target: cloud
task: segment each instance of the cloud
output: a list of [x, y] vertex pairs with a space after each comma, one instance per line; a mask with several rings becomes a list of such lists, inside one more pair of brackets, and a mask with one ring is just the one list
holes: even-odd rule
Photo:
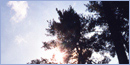
[[14, 10], [15, 14], [12, 16], [11, 20], [12, 20], [18, 23], [19, 22], [23, 20], [27, 15], [27, 10], [29, 7], [27, 2], [25, 1], [10, 1], [6, 4], [10, 7], [11, 7], [11, 10]]
[[19, 35], [15, 37], [15, 41], [17, 44], [26, 43], [27, 41], [20, 35]]

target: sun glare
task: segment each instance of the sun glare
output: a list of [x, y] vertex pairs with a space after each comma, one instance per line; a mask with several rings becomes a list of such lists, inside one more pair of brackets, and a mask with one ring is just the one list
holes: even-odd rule
[[65, 56], [65, 52], [61, 52], [59, 48], [55, 48], [54, 51], [53, 51], [55, 56], [54, 57], [56, 62], [59, 63], [64, 63], [64, 60], [63, 60]]

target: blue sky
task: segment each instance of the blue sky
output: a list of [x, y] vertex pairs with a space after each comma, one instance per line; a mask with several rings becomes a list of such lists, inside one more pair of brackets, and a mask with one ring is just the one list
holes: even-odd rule
[[[30, 62], [30, 60], [39, 58], [40, 59], [42, 57], [47, 57], [51, 56], [50, 52], [45, 52], [44, 49], [41, 49], [42, 43], [44, 41], [48, 41], [52, 39], [56, 39], [56, 37], [47, 37], [45, 34], [48, 32], [44, 29], [48, 28], [48, 25], [47, 20], [49, 20], [56, 19], [54, 20], [58, 21], [58, 15], [56, 11], [56, 7], [57, 8], [61, 10], [64, 9], [68, 9], [69, 5], [71, 5], [78, 14], [83, 13], [87, 15], [88, 14], [90, 13], [86, 12], [85, 11], [86, 7], [82, 4], [85, 4], [89, 1], [4, 1], [1, 5], [1, 63], [4, 64], [25, 64], [28, 62]], [[118, 62], [116, 58], [114, 58], [114, 59], [111, 63], [113, 64]]]

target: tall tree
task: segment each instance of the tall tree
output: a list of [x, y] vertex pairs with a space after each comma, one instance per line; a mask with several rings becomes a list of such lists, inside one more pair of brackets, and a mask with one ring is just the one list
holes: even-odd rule
[[[65, 48], [69, 49], [68, 52], [70, 54], [71, 54], [73, 49], [76, 48], [79, 58], [78, 56], [78, 63], [86, 63], [81, 61], [84, 61], [82, 54], [82, 45], [80, 41], [81, 33], [80, 35], [81, 28], [81, 24], [80, 20], [82, 20], [78, 14], [71, 8], [73, 7], [70, 7], [67, 12], [67, 10], [66, 10], [62, 12], [60, 10], [56, 9], [60, 17], [59, 16], [60, 23], [58, 23], [54, 21], [53, 20], [52, 24], [49, 25], [51, 25], [50, 29], [47, 30], [54, 35], [55, 34], [57, 34], [57, 38], [62, 41], [62, 45], [63, 44]], [[65, 61], [68, 62], [68, 61], [69, 60]], [[90, 55], [91, 57], [91, 52]]]
[[[92, 58], [91, 60], [90, 58], [91, 56], [93, 51], [99, 52], [103, 53], [102, 54], [106, 52], [110, 52], [113, 57], [114, 55], [113, 51], [114, 52], [112, 48], [113, 48], [112, 44], [111, 43], [108, 47], [107, 45], [108, 45], [107, 43], [111, 41], [103, 40], [101, 39], [110, 35], [103, 32], [109, 32], [109, 31], [105, 30], [107, 31], [95, 31], [94, 29], [95, 25], [93, 24], [91, 24], [97, 20], [92, 17], [88, 16], [87, 17], [86, 19], [83, 15], [81, 15], [77, 14], [71, 6], [69, 9], [64, 11], [65, 10], [61, 11], [56, 8], [56, 10], [59, 15], [59, 21], [61, 22], [56, 22], [55, 20], [48, 22], [50, 23], [49, 26], [48, 33], [49, 31], [51, 35], [57, 35], [58, 40], [62, 41], [61, 42], [61, 44], [62, 48], [66, 48], [68, 52], [66, 52], [70, 55], [65, 59], [65, 61], [67, 64], [69, 60], [72, 56], [73, 57], [72, 53], [76, 53], [78, 55], [74, 57], [77, 58], [77, 62], [78, 64], [82, 64], [89, 63], [87, 64], [95, 63]], [[50, 49], [53, 45], [53, 47], [58, 43], [53, 43], [49, 44], [45, 42], [44, 43], [43, 47], [48, 48], [46, 49]], [[89, 31], [97, 33], [95, 35], [90, 38], [85, 38], [85, 34], [89, 33], [91, 32]], [[98, 63], [108, 63], [110, 60], [106, 57], [104, 55], [104, 60], [100, 62], [95, 62]], [[95, 32], [101, 32], [102, 32], [102, 35], [98, 35], [98, 33]], [[105, 24], [102, 24], [102, 26], [105, 26]], [[93, 30], [91, 29], [92, 27], [93, 29]], [[100, 44], [101, 43], [103, 44]]]
[[114, 43], [116, 52], [119, 60], [120, 65], [121, 64], [128, 64], [129, 62], [125, 52], [125, 49], [129, 54], [129, 22], [128, 24], [129, 20], [129, 1], [107, 1], [109, 2], [105, 1], [99, 2], [91, 1], [93, 2], [89, 2], [91, 3], [86, 5], [87, 6], [89, 11], [92, 12], [96, 11], [97, 12], [99, 13], [100, 17], [97, 22], [99, 23], [100, 21], [105, 22], [108, 24], [110, 32], [111, 32], [111, 38]]

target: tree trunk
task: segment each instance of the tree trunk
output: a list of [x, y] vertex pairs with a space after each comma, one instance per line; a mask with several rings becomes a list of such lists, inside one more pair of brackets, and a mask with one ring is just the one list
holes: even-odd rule
[[80, 44], [78, 45], [80, 49], [78, 53], [79, 53], [78, 62], [78, 64], [85, 64], [85, 59], [83, 58], [82, 51], [82, 42], [80, 42], [81, 35], [80, 31], [81, 33], [81, 24], [80, 19], [77, 26], [77, 35], [76, 33], [77, 37], [77, 41], [78, 40], [77, 42]]
[[[82, 61], [81, 61], [82, 60], [82, 54], [81, 51], [79, 52], [79, 57], [78, 57], [78, 64], [82, 64]], [[81, 50], [81, 49], [80, 49]]]
[[78, 60], [78, 64], [85, 64], [85, 59], [83, 58], [82, 51], [82, 47], [80, 45], [79, 55]]
[[103, 9], [106, 17], [110, 32], [111, 32], [111, 37], [114, 42], [115, 48], [118, 58], [120, 64], [128, 64], [129, 63], [126, 55], [124, 46], [123, 45], [122, 36], [120, 30], [121, 29], [120, 24], [120, 20], [118, 20], [115, 18], [114, 11], [112, 11], [111, 7], [112, 5], [108, 2], [104, 2], [102, 3], [103, 5]]

